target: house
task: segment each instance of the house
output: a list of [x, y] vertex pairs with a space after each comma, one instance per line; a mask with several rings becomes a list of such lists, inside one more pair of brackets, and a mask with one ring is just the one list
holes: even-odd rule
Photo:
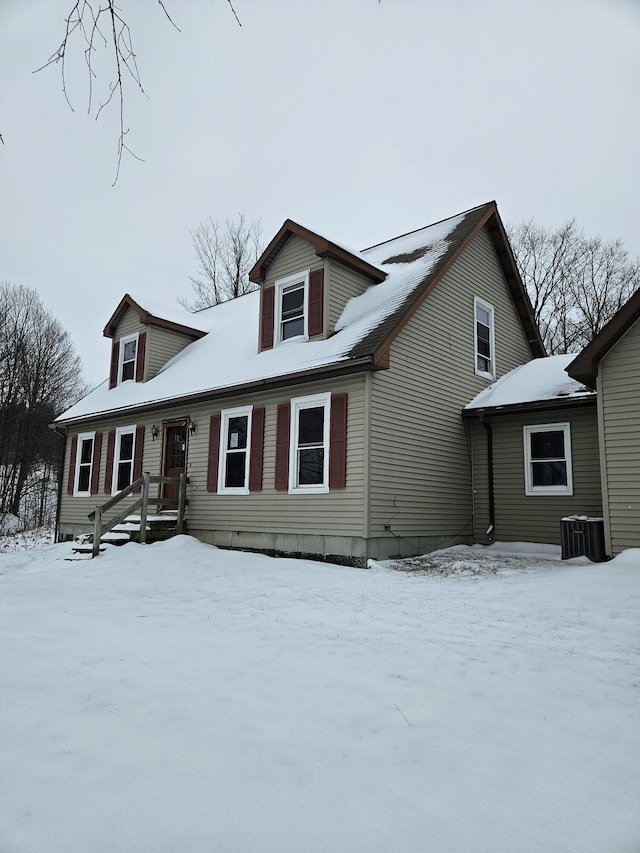
[[351, 250], [287, 219], [250, 272], [259, 290], [193, 315], [130, 293], [123, 297], [103, 331], [112, 341], [110, 378], [58, 418], [55, 426], [67, 435], [57, 537], [67, 538], [92, 530], [87, 514], [147, 471], [159, 475], [188, 474], [187, 532], [215, 545], [317, 557], [362, 566], [367, 559], [419, 553], [474, 539], [473, 426], [461, 415], [466, 404], [509, 371], [545, 353], [495, 202], [491, 202], [362, 251]]
[[569, 516], [602, 517], [596, 400], [597, 395], [580, 381], [567, 376], [566, 369], [575, 357], [571, 355], [557, 355], [533, 360], [517, 367], [493, 385], [479, 393], [464, 409], [464, 417], [471, 426], [470, 436], [473, 479], [474, 541], [487, 544], [493, 541], [519, 541], [560, 544], [562, 518]]
[[600, 332], [566, 368], [569, 376], [593, 389], [597, 389], [597, 416], [604, 530], [607, 555], [614, 556], [626, 548], [640, 546], [640, 291], [639, 289]]

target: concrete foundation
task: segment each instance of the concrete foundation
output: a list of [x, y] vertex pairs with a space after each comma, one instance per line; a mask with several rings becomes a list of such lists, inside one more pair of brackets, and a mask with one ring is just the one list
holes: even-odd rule
[[[467, 537], [458, 537], [455, 541], [450, 537], [440, 536], [401, 538], [392, 536], [369, 538], [312, 534], [293, 534], [193, 529], [187, 526], [186, 533], [206, 543], [225, 549], [234, 549], [258, 552], [276, 556], [318, 560], [343, 565], [366, 567], [368, 559], [385, 560], [418, 555], [457, 544], [468, 544], [471, 540]], [[89, 524], [60, 524], [58, 541], [74, 539], [81, 534], [93, 533], [93, 526]]]

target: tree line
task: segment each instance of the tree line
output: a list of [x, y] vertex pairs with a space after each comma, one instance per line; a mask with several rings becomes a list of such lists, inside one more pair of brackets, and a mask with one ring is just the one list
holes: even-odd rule
[[36, 290], [3, 282], [0, 286], [0, 523], [8, 515], [19, 517], [26, 526], [40, 526], [51, 521], [55, 508], [57, 480], [62, 443], [60, 438], [48, 426], [56, 416], [86, 391], [79, 359], [68, 334], [63, 327], [43, 305]]

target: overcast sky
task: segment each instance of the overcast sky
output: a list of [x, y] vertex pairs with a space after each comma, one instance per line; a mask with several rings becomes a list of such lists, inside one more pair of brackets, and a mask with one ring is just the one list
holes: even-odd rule
[[[207, 215], [222, 220], [240, 212], [261, 219], [267, 241], [288, 217], [354, 248], [363, 248], [495, 198], [506, 223], [531, 218], [551, 227], [574, 215], [589, 234], [622, 239], [632, 255], [640, 254], [640, 2], [635, 0], [325, 0], [233, 0], [242, 25], [238, 27], [227, 0], [164, 0], [180, 32], [169, 23], [156, 0], [120, 0], [121, 12], [130, 25], [147, 99], [129, 85], [125, 102], [128, 143], [144, 163], [125, 155], [118, 184], [113, 188], [118, 131], [116, 106], [108, 108], [97, 122], [87, 115], [87, 78], [80, 39], [71, 42], [66, 79], [74, 113], [64, 101], [58, 67], [32, 74], [58, 48], [73, 0], [0, 0], [0, 195], [0, 280], [33, 287], [70, 332], [92, 384], [108, 375], [108, 346], [101, 330], [125, 292], [145, 294], [169, 304], [190, 293], [188, 275], [197, 272], [190, 233]], [[100, 70], [93, 95], [103, 99], [109, 77]], [[107, 60], [107, 50], [100, 48], [96, 61]]]

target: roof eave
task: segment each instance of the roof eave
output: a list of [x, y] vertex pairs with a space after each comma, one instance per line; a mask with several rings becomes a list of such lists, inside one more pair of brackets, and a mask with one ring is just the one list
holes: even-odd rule
[[268, 388], [286, 387], [319, 379], [326, 379], [363, 372], [384, 369], [384, 365], [378, 364], [371, 355], [357, 359], [353, 359], [313, 368], [304, 371], [266, 378], [219, 389], [214, 389], [173, 397], [159, 399], [151, 402], [134, 405], [124, 405], [120, 407], [67, 419], [55, 421], [57, 425], [65, 426], [120, 417], [125, 413], [141, 414], [160, 409], [181, 407], [214, 399], [222, 399]]
[[597, 395], [593, 392], [585, 395], [566, 397], [555, 397], [551, 399], [493, 406], [487, 406], [469, 409], [463, 409], [463, 418], [481, 418], [489, 415], [516, 414], [520, 412], [554, 410], [560, 408], [575, 408], [590, 405], [595, 405]]

